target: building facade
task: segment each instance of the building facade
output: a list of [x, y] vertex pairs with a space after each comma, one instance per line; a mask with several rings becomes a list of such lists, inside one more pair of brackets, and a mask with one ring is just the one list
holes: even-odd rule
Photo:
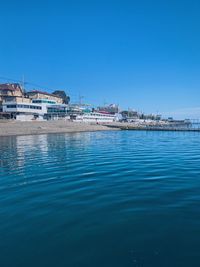
[[42, 120], [43, 119], [44, 111], [41, 105], [36, 104], [32, 103], [16, 102], [4, 102], [3, 105], [3, 112], [6, 114], [10, 114], [10, 119], [14, 119], [24, 121], [34, 120], [38, 119]]
[[9, 101], [7, 102], [3, 102], [3, 113], [8, 114], [10, 114], [10, 118], [13, 119], [25, 121], [25, 120], [29, 121], [30, 120], [54, 120], [67, 118], [67, 105], [63, 104], [59, 104], [54, 101], [50, 100], [42, 99], [33, 99], [30, 103], [20, 102], [13, 102]]
[[14, 100], [17, 97], [23, 97], [23, 92], [22, 88], [19, 83], [3, 83], [5, 84], [0, 84], [0, 112], [3, 112], [3, 108], [2, 105], [5, 100], [10, 101]]
[[36, 90], [28, 92], [25, 94], [31, 99], [45, 99], [55, 101], [56, 103], [63, 104], [63, 100], [60, 96], [52, 94], [49, 93]]
[[32, 91], [25, 94], [19, 84], [0, 84], [0, 118], [13, 119], [24, 121], [36, 120], [63, 119], [67, 117], [67, 113], [68, 107], [66, 104], [63, 104], [63, 100], [60, 96], [40, 91]]

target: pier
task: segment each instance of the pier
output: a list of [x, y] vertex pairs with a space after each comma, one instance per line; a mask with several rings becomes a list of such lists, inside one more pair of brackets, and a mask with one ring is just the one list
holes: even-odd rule
[[200, 129], [198, 128], [194, 129], [196, 128], [190, 128], [168, 127], [130, 127], [132, 126], [127, 127], [121, 126], [120, 129], [123, 130], [134, 130], [151, 131], [172, 131], [187, 132], [185, 131], [190, 132], [200, 132]]
[[189, 132], [200, 132], [200, 120], [190, 120], [189, 119], [190, 123], [183, 125], [174, 124], [162, 125], [139, 125], [132, 123], [122, 123], [106, 124], [107, 127], [116, 128], [120, 129], [121, 130], [127, 130], [134, 131], [138, 130], [145, 131], [170, 131]]

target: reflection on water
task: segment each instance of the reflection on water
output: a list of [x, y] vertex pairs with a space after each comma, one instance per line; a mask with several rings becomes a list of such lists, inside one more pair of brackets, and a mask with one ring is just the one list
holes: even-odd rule
[[90, 134], [72, 133], [74, 134], [58, 135], [46, 135], [48, 134], [40, 135], [21, 136], [11, 137], [1, 137], [0, 144], [0, 166], [4, 168], [2, 170], [10, 171], [11, 172], [18, 169], [22, 170], [27, 160], [34, 160], [34, 158], [38, 158], [38, 156], [51, 159], [52, 157], [54, 160], [61, 161], [60, 154], [55, 153], [57, 149], [66, 148], [62, 157], [66, 158], [68, 154], [70, 157], [70, 151], [77, 147], [82, 148], [88, 145], [90, 141]]
[[117, 267], [126, 266], [158, 267], [162, 266], [199, 266], [200, 226], [200, 139], [198, 133], [168, 132], [106, 132], [6, 137], [0, 138], [0, 193], [1, 197], [0, 208], [0, 266], [18, 266], [22, 267], [31, 266], [83, 266], [92, 267], [113, 266]]

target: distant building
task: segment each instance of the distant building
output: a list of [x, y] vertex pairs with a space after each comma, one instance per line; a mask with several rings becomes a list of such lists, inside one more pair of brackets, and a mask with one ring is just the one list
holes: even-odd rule
[[64, 103], [63, 99], [59, 96], [54, 94], [51, 94], [46, 92], [35, 90], [28, 92], [25, 94], [31, 99], [46, 99], [56, 101], [56, 103], [64, 104], [62, 103]]
[[103, 111], [98, 111], [93, 108], [89, 107], [89, 105], [79, 104], [70, 104], [69, 107], [68, 113], [70, 117], [71, 120], [80, 122], [93, 123], [99, 123], [97, 124], [105, 123], [109, 123], [115, 121], [116, 117], [115, 114], [113, 114]]
[[102, 112], [106, 112], [112, 114], [120, 113], [119, 112], [119, 106], [115, 104], [111, 104], [111, 105], [100, 107], [97, 108], [98, 111]]
[[139, 118], [139, 113], [137, 111], [133, 110], [125, 110], [121, 112], [122, 120], [127, 121], [134, 121], [134, 120]]
[[148, 120], [152, 120], [159, 121], [162, 119], [162, 116], [158, 114], [159, 115], [149, 114], [142, 114], [144, 113], [140, 114], [140, 119]]
[[65, 91], [59, 90], [57, 90], [52, 93], [52, 94], [57, 96], [63, 99], [63, 103], [65, 104], [69, 104], [70, 100], [70, 97], [67, 95], [66, 95]]
[[69, 107], [69, 114], [72, 115], [80, 115], [84, 113], [89, 113], [93, 111], [94, 110], [87, 105], [83, 104], [70, 104]]

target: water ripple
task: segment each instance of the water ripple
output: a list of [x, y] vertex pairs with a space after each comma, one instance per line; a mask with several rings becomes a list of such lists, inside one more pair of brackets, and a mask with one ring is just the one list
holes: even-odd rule
[[[196, 133], [150, 132], [108, 132], [11, 137], [0, 138], [0, 188], [1, 202], [0, 217], [1, 221], [0, 234], [3, 241], [2, 251], [7, 256], [11, 251], [12, 257], [3, 257], [0, 261], [0, 266], [31, 266], [30, 259], [33, 251], [40, 249], [39, 256], [44, 263], [40, 266], [55, 266], [54, 258], [58, 260], [63, 259], [58, 266], [138, 266], [132, 264], [132, 257], [143, 266], [200, 266], [200, 260], [198, 249], [200, 242], [199, 230], [200, 224], [200, 210], [199, 206], [200, 196], [200, 138]], [[173, 257], [174, 265], [169, 259]], [[32, 267], [38, 265], [33, 261]], [[48, 260], [44, 255], [48, 255]]]

